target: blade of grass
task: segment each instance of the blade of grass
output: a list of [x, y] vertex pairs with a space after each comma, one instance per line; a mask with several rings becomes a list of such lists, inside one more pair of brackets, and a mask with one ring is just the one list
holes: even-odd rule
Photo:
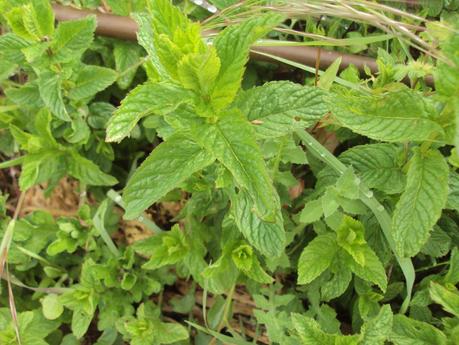
[[19, 165], [24, 161], [25, 156], [21, 156], [21, 157], [16, 158], [3, 162], [0, 163], [0, 169], [2, 169], [9, 168], [14, 166]]
[[[32, 287], [23, 283], [13, 275], [9, 274], [9, 279], [12, 284], [17, 286], [23, 288], [36, 292], [42, 293], [46, 293], [61, 294], [72, 290], [71, 288], [57, 287], [50, 287], [46, 288], [42, 287]], [[1, 277], [2, 279], [7, 280], [6, 271]]]
[[[374, 36], [353, 38], [337, 39], [332, 38], [330, 39], [325, 39], [303, 42], [292, 41], [278, 40], [259, 40], [253, 45], [254, 47], [259, 46], [320, 46], [332, 46], [341, 47], [355, 45], [363, 45], [385, 41], [392, 39], [395, 35], [387, 34]], [[275, 30], [278, 31], [284, 31], [282, 30]]]
[[20, 336], [19, 331], [19, 327], [17, 317], [17, 313], [15, 304], [14, 300], [14, 296], [11, 285], [11, 281], [9, 275], [8, 263], [7, 262], [9, 249], [13, 238], [16, 221], [18, 217], [24, 201], [25, 197], [25, 193], [21, 193], [19, 197], [13, 217], [9, 223], [6, 229], [4, 236], [0, 245], [0, 276], [4, 277], [4, 269], [6, 265], [6, 278], [8, 289], [8, 296], [10, 311], [12, 318], [14, 326], [18, 344], [22, 345]]
[[99, 233], [104, 241], [111, 252], [115, 257], [119, 257], [120, 253], [107, 231], [105, 227], [105, 217], [109, 203], [109, 199], [107, 198], [101, 203], [96, 212], [93, 218], [93, 224], [95, 228], [99, 231]]
[[[262, 55], [291, 66], [308, 72], [314, 74], [316, 73], [316, 69], [314, 67], [310, 67], [290, 60], [276, 56], [271, 54], [258, 51], [256, 50], [251, 50], [257, 54]], [[334, 81], [339, 84], [365, 93], [369, 93], [369, 91], [364, 87], [358, 84], [353, 83], [345, 80], [337, 76]], [[318, 73], [321, 77], [325, 72], [321, 70], [318, 70]]]
[[52, 267], [62, 272], [66, 272], [65, 269], [64, 269], [57, 265], [52, 263], [41, 256], [37, 254], [32, 252], [25, 248], [19, 245], [16, 245], [15, 249], [16, 248], [23, 253], [38, 261], [42, 262], [44, 265]]
[[185, 321], [185, 322], [201, 332], [208, 334], [212, 336], [216, 339], [220, 341], [224, 344], [233, 345], [253, 345], [253, 343], [248, 342], [242, 339], [237, 339], [233, 337], [227, 336], [215, 331], [201, 326], [195, 323], [189, 321]]
[[0, 246], [0, 276], [3, 275], [4, 268], [7, 261], [8, 254], [9, 248], [11, 244], [13, 238], [14, 230], [19, 213], [25, 198], [25, 193], [21, 193], [19, 197], [13, 217], [8, 224], [2, 240]]
[[18, 319], [14, 296], [11, 282], [9, 278], [9, 270], [7, 262], [6, 264], [6, 276], [8, 292], [8, 298], [10, 311], [16, 336], [18, 345], [22, 345], [21, 336], [20, 336]]

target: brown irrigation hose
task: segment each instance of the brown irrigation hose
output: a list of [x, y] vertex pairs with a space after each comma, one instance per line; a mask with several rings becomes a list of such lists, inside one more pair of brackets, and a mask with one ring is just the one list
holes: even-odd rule
[[82, 10], [67, 6], [57, 4], [53, 4], [53, 8], [56, 20], [60, 21], [73, 20], [82, 18], [95, 13], [97, 20], [97, 24], [96, 33], [100, 35], [126, 40], [130, 40], [134, 41], [138, 38], [136, 37], [137, 25], [135, 21], [128, 17], [109, 14], [88, 10]]
[[[57, 4], [53, 4], [56, 19], [59, 21], [72, 20], [82, 18], [92, 14], [96, 14], [97, 22], [96, 33], [103, 36], [135, 41], [136, 39], [137, 24], [130, 17], [121, 16], [88, 10], [82, 10], [67, 6]], [[303, 46], [257, 46], [252, 49], [251, 57], [258, 60], [269, 61], [273, 60], [256, 52], [265, 53], [312, 67], [316, 66], [319, 48]], [[319, 67], [324, 70], [333, 63], [337, 58], [342, 57], [342, 62], [339, 69], [343, 69], [351, 64], [355, 65], [363, 73], [365, 65], [373, 72], [378, 72], [378, 67], [375, 59], [363, 56], [343, 53], [321, 49]], [[433, 86], [433, 78], [429, 75], [426, 79], [427, 84]], [[409, 82], [407, 79], [403, 82]]]
[[304, 46], [290, 46], [286, 47], [274, 46], [257, 46], [252, 49], [251, 57], [258, 60], [273, 61], [270, 58], [256, 53], [256, 51], [273, 55], [312, 67], [315, 67], [316, 61], [319, 55], [319, 49], [320, 49], [320, 54], [319, 65], [320, 69], [325, 69], [331, 65], [338, 57], [342, 58], [340, 69], [344, 69], [351, 64], [355, 65], [360, 71], [364, 71], [364, 66], [366, 66], [373, 72], [377, 72], [378, 68], [375, 59], [363, 56], [349, 54], [321, 49], [320, 48]]

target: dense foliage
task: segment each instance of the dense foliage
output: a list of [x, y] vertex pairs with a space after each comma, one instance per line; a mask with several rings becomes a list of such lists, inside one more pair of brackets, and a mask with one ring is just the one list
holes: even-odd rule
[[[459, 145], [459, 33], [451, 24], [457, 18], [458, 1], [439, 1], [440, 7], [425, 3], [420, 14], [443, 19], [442, 23], [429, 21], [423, 37], [438, 54], [418, 53], [418, 61], [412, 60], [413, 51], [394, 36], [368, 43], [358, 39], [368, 33], [366, 24], [355, 25], [346, 51], [376, 54], [380, 73], [361, 75], [353, 65], [338, 73], [339, 60], [319, 76], [303, 74], [303, 83], [294, 83], [294, 72], [281, 79], [267, 63], [251, 63], [247, 69], [250, 46], [266, 36], [279, 39], [273, 28], [304, 23], [305, 32], [337, 36], [342, 20], [311, 26], [312, 19], [293, 21], [280, 11], [264, 10], [230, 25], [211, 38], [202, 39], [202, 26], [189, 18], [204, 19], [204, 11], [186, 2], [176, 6], [168, 0], [107, 1], [115, 14], [133, 16], [139, 26], [138, 43], [95, 37], [96, 16], [56, 23], [49, 0], [0, 0], [0, 14], [4, 31], [0, 38], [0, 150], [1, 155], [0, 234], [0, 274], [1, 278], [0, 344], [49, 345], [98, 344], [251, 344], [259, 340], [270, 344], [459, 345], [459, 173], [459, 157], [454, 145]], [[45, 202], [69, 187], [74, 196], [72, 212]], [[250, 315], [239, 316], [234, 303], [238, 294], [245, 296]], [[142, 229], [142, 238], [128, 239], [127, 228]], [[43, 194], [42, 204], [35, 208], [29, 199]], [[99, 1], [77, 2], [78, 6], [95, 7]], [[234, 2], [214, 1], [220, 9]], [[436, 88], [425, 81], [432, 72]]]

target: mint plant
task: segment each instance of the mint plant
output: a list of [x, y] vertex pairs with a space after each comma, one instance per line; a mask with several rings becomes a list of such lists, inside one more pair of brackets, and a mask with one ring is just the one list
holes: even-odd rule
[[[137, 43], [96, 36], [97, 16], [57, 22], [50, 1], [0, 0], [0, 256], [1, 293], [0, 344], [99, 345], [136, 344], [352, 344], [358, 345], [408, 344], [455, 345], [459, 336], [459, 263], [457, 226], [459, 207], [459, 167], [457, 131], [459, 66], [457, 29], [452, 24], [459, 8], [452, 1], [401, 8], [418, 11], [416, 16], [368, 0], [360, 3], [311, 1], [305, 8], [327, 9], [332, 17], [335, 9], [352, 9], [352, 24], [346, 11], [336, 18], [316, 19], [287, 11], [284, 3], [211, 1], [221, 11], [213, 16], [191, 2], [163, 0], [70, 1], [73, 5], [133, 17], [138, 25]], [[352, 65], [340, 71], [340, 58], [323, 72], [295, 63], [294, 67], [315, 72], [301, 74], [301, 84], [296, 73], [275, 70], [271, 63], [248, 62], [250, 49], [255, 45], [335, 45], [346, 52], [373, 55], [380, 72], [359, 71]], [[420, 20], [421, 16], [437, 17], [440, 21]], [[406, 29], [398, 35], [383, 30]], [[413, 38], [419, 25], [425, 25], [421, 33]], [[365, 22], [369, 17], [382, 20], [376, 23]], [[433, 74], [434, 88], [426, 81]]]
[[[229, 27], [216, 37], [211, 46], [206, 46], [200, 36], [199, 26], [191, 22], [167, 2], [159, 2], [151, 10], [151, 22], [147, 24], [153, 35], [148, 42], [143, 43], [151, 57], [155, 78], [131, 91], [109, 122], [107, 132], [107, 141], [118, 141], [127, 136], [140, 119], [147, 116], [161, 116], [163, 121], [157, 120], [160, 127], [154, 127], [160, 132], [167, 131], [164, 142], [157, 147], [135, 172], [125, 188], [124, 197], [127, 218], [131, 219], [182, 183], [193, 174], [215, 164], [219, 167], [219, 174], [230, 174], [232, 178], [226, 178], [221, 187], [231, 202], [236, 225], [248, 241], [263, 254], [278, 256], [283, 250], [285, 239], [279, 200], [266, 167], [250, 121], [262, 121], [261, 131], [267, 131], [278, 123], [282, 123], [281, 132], [265, 136], [272, 137], [291, 135], [294, 129], [310, 124], [324, 114], [325, 109], [321, 101], [322, 93], [317, 90], [299, 87], [292, 84], [272, 84], [238, 95], [250, 44], [267, 33], [271, 28], [283, 19], [279, 15], [267, 14], [237, 26]], [[278, 114], [282, 104], [273, 104], [273, 109], [260, 109], [264, 97], [269, 97], [278, 87], [293, 93], [285, 101], [299, 103], [292, 109], [283, 109], [283, 113]], [[298, 117], [294, 109], [308, 107]]]
[[[92, 43], [96, 24], [94, 17], [59, 24], [55, 30], [53, 13], [49, 1], [34, 1], [17, 7], [4, 0], [2, 4], [2, 12], [12, 31], [0, 37], [1, 54], [9, 68], [6, 78], [20, 68], [25, 70], [28, 78], [27, 83], [20, 85], [11, 84], [5, 91], [12, 102], [18, 107], [24, 107], [26, 112], [17, 112], [17, 118], [8, 115], [1, 121], [8, 127], [15, 141], [27, 153], [10, 164], [21, 163], [25, 173], [21, 174], [20, 187], [24, 191], [36, 184], [51, 180], [51, 186], [67, 174], [88, 185], [112, 185], [116, 183], [116, 179], [106, 174], [95, 164], [85, 157], [84, 147], [90, 140], [91, 130], [86, 121], [88, 114], [87, 102], [98, 92], [106, 88], [116, 80], [117, 76], [116, 72], [108, 68], [86, 64], [81, 61], [81, 57]], [[26, 114], [39, 113], [30, 120]]]

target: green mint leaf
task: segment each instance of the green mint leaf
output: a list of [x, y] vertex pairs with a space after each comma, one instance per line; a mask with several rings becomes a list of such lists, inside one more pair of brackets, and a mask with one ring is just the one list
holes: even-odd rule
[[435, 225], [432, 231], [428, 240], [422, 248], [421, 251], [422, 253], [430, 256], [433, 258], [438, 258], [447, 255], [451, 248], [451, 237], [437, 225]]
[[354, 169], [350, 168], [346, 168], [346, 169], [341, 176], [339, 176], [335, 185], [335, 189], [338, 195], [351, 200], [357, 200], [359, 197], [359, 188], [360, 180], [355, 174]]
[[355, 146], [341, 154], [339, 158], [345, 165], [352, 165], [357, 172], [363, 183], [370, 189], [374, 188], [389, 194], [393, 194], [400, 193], [403, 189], [405, 185], [405, 176], [402, 170], [402, 166], [398, 159], [402, 149], [393, 144], [379, 143], [374, 144]]
[[262, 267], [257, 257], [254, 254], [252, 265], [250, 270], [248, 271], [244, 271], [244, 274], [247, 276], [251, 279], [259, 283], [264, 284], [271, 284], [274, 280]]
[[[456, 33], [458, 27], [457, 24], [448, 29], [443, 31], [447, 33], [440, 41], [440, 45], [443, 53], [449, 61], [442, 60], [437, 62], [437, 67], [434, 71], [437, 94], [447, 103], [445, 108], [442, 112], [447, 119], [446, 121], [456, 123], [459, 116], [459, 59], [457, 55], [457, 52], [459, 48], [459, 39]], [[453, 137], [456, 148], [456, 152], [451, 153], [458, 159], [457, 150], [459, 147], [459, 133], [454, 125], [453, 125], [449, 134]]]
[[253, 259], [252, 261], [253, 256], [254, 256], [252, 247], [246, 244], [243, 244], [232, 250], [231, 255], [234, 263], [239, 270], [244, 271], [249, 271], [252, 267]]
[[320, 199], [321, 202], [324, 215], [327, 218], [333, 215], [337, 210], [339, 206], [337, 198], [337, 194], [335, 189], [331, 187], [328, 187], [323, 195]]
[[300, 214], [300, 222], [304, 224], [310, 224], [320, 220], [324, 213], [321, 199], [316, 199], [318, 200], [313, 200], [306, 203], [303, 209]]
[[268, 284], [272, 282], [273, 278], [266, 273], [261, 266], [257, 256], [253, 253], [253, 249], [249, 245], [243, 244], [233, 250], [231, 254], [233, 261], [237, 268], [250, 278], [262, 284]]
[[64, 137], [66, 141], [72, 144], [86, 144], [90, 138], [91, 134], [90, 128], [85, 120], [80, 116], [73, 119], [71, 123], [71, 127], [66, 130], [64, 134]]
[[444, 278], [445, 283], [455, 285], [459, 282], [459, 249], [456, 247], [452, 249], [450, 258], [449, 267], [448, 271]]
[[329, 334], [324, 332], [317, 321], [310, 317], [302, 315], [296, 313], [292, 313], [292, 322], [294, 328], [301, 340], [301, 345], [356, 345], [360, 344], [358, 335], [350, 335], [348, 336], [336, 334]]
[[319, 235], [312, 240], [303, 251], [298, 262], [298, 284], [308, 284], [321, 275], [326, 270], [330, 267], [335, 257], [339, 250], [339, 247], [336, 242], [335, 236], [332, 234], [327, 234], [323, 235]]
[[189, 91], [170, 83], [163, 82], [161, 83], [147, 83], [138, 86], [128, 94], [109, 121], [107, 131], [107, 141], [114, 141], [119, 142], [129, 134], [138, 122], [142, 118], [152, 114], [165, 115], [172, 112], [182, 104], [189, 102], [192, 96]]
[[[23, 344], [46, 344], [45, 338], [53, 332], [59, 327], [60, 323], [56, 321], [47, 320], [42, 314], [40, 310], [38, 310], [23, 312], [19, 314], [18, 318], [21, 337]], [[16, 339], [13, 341], [16, 342]]]
[[449, 191], [446, 208], [455, 210], [459, 212], [459, 174], [455, 171], [451, 170], [449, 174], [449, 179], [448, 183], [449, 187]]
[[82, 156], [75, 151], [71, 149], [70, 156], [66, 158], [69, 160], [68, 173], [72, 176], [84, 183], [88, 185], [110, 186], [116, 184], [118, 181], [113, 177], [105, 173], [100, 170], [99, 166], [90, 160]]
[[[235, 284], [240, 273], [232, 260], [230, 255], [223, 254], [218, 260], [213, 263], [205, 268], [205, 270], [201, 272], [201, 276], [204, 277], [206, 283], [208, 288], [211, 292], [220, 294], [228, 292], [229, 288]], [[224, 249], [229, 246], [227, 244]]]
[[38, 135], [38, 139], [41, 147], [46, 148], [58, 148], [59, 146], [51, 131], [51, 125], [52, 117], [50, 112], [46, 109], [42, 109], [37, 112], [35, 120], [35, 131]]
[[46, 296], [45, 296], [41, 302], [42, 304], [43, 310], [43, 314], [47, 320], [54, 320], [58, 318], [63, 313], [64, 309], [64, 308], [56, 294], [50, 294]]
[[278, 197], [266, 168], [260, 148], [255, 139], [255, 135], [252, 127], [248, 121], [237, 112], [226, 113], [215, 125], [200, 126], [195, 135], [195, 139], [200, 141], [231, 173], [236, 181], [237, 185], [247, 191], [251, 198], [255, 207], [255, 211], [258, 216], [264, 220], [274, 222], [276, 213], [280, 208]]
[[0, 36], [0, 56], [4, 59], [17, 64], [23, 63], [25, 60], [24, 55], [21, 49], [28, 47], [29, 43], [18, 35], [11, 33], [5, 33]]
[[68, 114], [63, 100], [62, 91], [62, 83], [61, 76], [52, 72], [47, 71], [40, 74], [38, 81], [38, 86], [41, 98], [50, 111], [58, 118], [64, 121], [69, 121], [71, 120]]
[[92, 321], [93, 315], [88, 314], [82, 310], [78, 309], [73, 311], [72, 319], [71, 324], [71, 329], [74, 336], [78, 339], [82, 338], [86, 333]]
[[294, 328], [301, 340], [301, 345], [314, 345], [318, 344], [325, 345], [335, 345], [335, 337], [322, 331], [319, 324], [315, 320], [310, 317], [294, 313], [292, 313], [291, 317]]
[[441, 153], [437, 150], [430, 150], [426, 152], [416, 149], [413, 158], [411, 159], [407, 177], [407, 183], [406, 188], [396, 206], [393, 217], [393, 234], [397, 249], [402, 256], [413, 256], [419, 252], [423, 245], [427, 242], [431, 230], [440, 217], [443, 207], [445, 206], [448, 194], [448, 177], [449, 171], [447, 163]]
[[170, 0], [154, 0], [149, 3], [147, 8], [153, 19], [153, 26], [155, 34], [163, 34], [172, 37], [176, 32], [176, 30], [182, 31], [186, 31], [188, 29], [192, 22], [180, 11], [178, 7], [174, 6]]
[[221, 32], [214, 41], [214, 45], [221, 61], [221, 65], [218, 77], [212, 95], [212, 102], [216, 109], [223, 109], [232, 102], [240, 88], [245, 65], [247, 63], [249, 50], [251, 44], [268, 33], [273, 27], [281, 22], [283, 18], [280, 14], [271, 13], [253, 17], [239, 25], [233, 25], [228, 27]]
[[27, 19], [25, 17], [23, 22], [29, 21], [33, 21], [33, 24], [31, 23], [36, 29], [36, 33], [40, 38], [47, 37], [49, 38], [54, 32], [54, 23], [55, 19], [54, 17], [54, 13], [52, 9], [51, 4], [48, 0], [31, 0], [31, 12], [26, 13], [30, 15]]
[[[178, 81], [177, 67], [179, 62], [183, 56], [192, 53], [204, 53], [206, 49], [201, 36], [201, 29], [199, 24], [191, 22], [177, 7], [172, 4], [170, 0], [155, 0], [149, 8], [152, 19], [151, 23], [153, 28], [153, 44], [161, 65], [167, 70], [167, 74]], [[157, 61], [153, 61], [155, 68]], [[162, 68], [158, 72], [161, 76]]]
[[188, 89], [193, 90], [204, 97], [208, 97], [218, 75], [220, 68], [220, 60], [217, 55], [216, 51], [214, 47], [209, 47], [205, 53], [194, 53], [185, 55], [179, 62], [177, 68], [177, 74], [180, 81], [183, 86]]
[[436, 90], [443, 96], [451, 100], [455, 99], [459, 93], [459, 74], [458, 70], [459, 66], [459, 59], [457, 56], [457, 51], [459, 48], [459, 37], [455, 31], [458, 27], [448, 30], [448, 37], [443, 40], [440, 44], [442, 48], [442, 52], [449, 58], [452, 64], [443, 60], [439, 61], [434, 72]]
[[20, 146], [23, 149], [30, 152], [34, 152], [38, 151], [42, 148], [40, 140], [36, 140], [36, 137], [31, 134], [24, 131], [12, 124], [10, 124], [9, 127], [11, 133], [15, 140]]
[[390, 339], [395, 345], [445, 345], [448, 343], [447, 338], [443, 332], [427, 323], [410, 318], [400, 314], [394, 316], [393, 323], [393, 327]]
[[56, 181], [65, 175], [66, 171], [66, 164], [63, 152], [53, 149], [49, 150], [41, 150], [36, 153], [27, 154], [22, 165], [22, 171], [19, 180], [19, 186], [21, 191], [25, 191], [34, 185], [47, 181], [52, 179]]
[[13, 102], [19, 105], [26, 107], [35, 107], [40, 108], [45, 106], [42, 100], [40, 95], [37, 81], [29, 82], [17, 88], [9, 88], [5, 90], [7, 97]]
[[204, 150], [193, 141], [181, 136], [174, 136], [157, 146], [148, 157], [135, 172], [129, 181], [124, 191], [123, 197], [126, 207], [125, 219], [131, 219], [137, 216], [145, 209], [183, 182], [194, 173], [204, 168], [214, 162], [215, 158], [208, 152]]
[[19, 7], [14, 8], [5, 14], [7, 21], [14, 33], [25, 39], [35, 41], [39, 41], [53, 34], [54, 28], [54, 14], [52, 10], [50, 2], [46, 0], [33, 0]]
[[0, 54], [0, 82], [4, 81], [5, 80], [14, 75], [17, 68], [17, 65], [4, 59], [3, 60]]
[[362, 247], [367, 245], [364, 236], [364, 227], [362, 223], [350, 217], [345, 215], [343, 218], [342, 222], [337, 231], [337, 241], [338, 245], [344, 249], [348, 254], [350, 254], [357, 263], [362, 266], [365, 266], [365, 261], [364, 250]]
[[404, 87], [400, 89], [376, 95], [365, 95], [356, 93], [344, 95], [330, 95], [327, 99], [329, 108], [340, 124], [359, 134], [366, 136], [372, 139], [391, 142], [397, 142], [431, 140], [433, 135], [438, 135], [442, 136], [444, 133], [442, 127], [433, 120], [434, 116], [437, 112], [433, 106], [421, 94]]
[[330, 279], [326, 280], [320, 281], [321, 300], [329, 301], [340, 296], [345, 292], [349, 285], [352, 279], [352, 272], [347, 266], [341, 258], [341, 254], [339, 252], [337, 257], [332, 264], [330, 268], [331, 275]]
[[170, 231], [159, 234], [138, 242], [133, 245], [134, 250], [140, 254], [148, 256], [149, 260], [141, 267], [145, 269], [152, 270], [168, 265], [174, 264], [182, 260], [187, 254], [189, 250], [184, 234], [177, 225]]
[[146, 51], [149, 57], [149, 61], [152, 65], [158, 75], [164, 79], [167, 79], [167, 73], [164, 67], [161, 63], [158, 55], [154, 40], [153, 20], [149, 14], [145, 13], [134, 13], [133, 16], [138, 26], [137, 36], [138, 42]]
[[282, 215], [279, 209], [276, 213], [274, 222], [266, 222], [259, 218], [253, 211], [254, 205], [251, 198], [247, 192], [241, 190], [232, 200], [232, 211], [237, 228], [238, 228], [250, 244], [260, 251], [264, 255], [271, 257], [278, 257], [283, 252], [286, 240], [283, 225]]
[[252, 88], [246, 91], [241, 92], [235, 99], [234, 105], [254, 123], [257, 135], [261, 138], [269, 138], [280, 137], [292, 132], [296, 129], [301, 128], [309, 127], [321, 118], [327, 112], [327, 108], [323, 99], [324, 92], [317, 88], [304, 86], [286, 81], [278, 81], [264, 84], [263, 86]]
[[24, 39], [28, 41], [39, 41], [40, 38], [30, 33], [26, 26], [24, 22], [24, 18], [26, 14], [26, 12], [30, 12], [30, 5], [28, 6], [20, 7], [16, 7], [4, 14], [6, 20], [13, 33]]
[[435, 282], [431, 281], [429, 289], [430, 296], [434, 302], [440, 304], [446, 312], [453, 314], [454, 316], [459, 317], [459, 291], [453, 286], [447, 288]]
[[392, 329], [393, 319], [393, 314], [391, 309], [389, 305], [384, 305], [376, 316], [363, 324], [361, 332], [362, 334], [362, 339], [359, 345], [384, 345], [388, 339], [390, 335]]
[[75, 86], [70, 89], [68, 95], [69, 98], [75, 100], [79, 100], [91, 97], [95, 95], [98, 92], [103, 90], [112, 84], [117, 78], [118, 74], [114, 70], [107, 68], [98, 66], [88, 65], [82, 65], [79, 69], [76, 78], [75, 82]]
[[364, 259], [364, 265], [362, 265], [356, 261], [353, 256], [344, 251], [344, 259], [347, 264], [352, 271], [356, 275], [362, 279], [377, 285], [382, 291], [386, 291], [387, 287], [387, 278], [386, 273], [382, 264], [378, 257], [372, 249], [367, 245], [363, 245], [358, 248], [360, 254]]
[[117, 85], [123, 90], [128, 88], [131, 84], [136, 74], [138, 68], [136, 67], [139, 63], [140, 59], [142, 59], [142, 48], [137, 44], [128, 42], [116, 41], [114, 45], [113, 53], [115, 61], [116, 71], [122, 75], [117, 79]]
[[[43, 315], [40, 309], [36, 309], [31, 311], [20, 312], [15, 316], [17, 321], [19, 334], [21, 335], [21, 343], [25, 345], [44, 345], [49, 343], [45, 339], [48, 335], [52, 333], [59, 327], [60, 323], [56, 321], [47, 320]], [[16, 328], [12, 319], [11, 318], [8, 308], [0, 308], [0, 339], [3, 344], [17, 344], [16, 332]]]
[[56, 62], [66, 62], [79, 60], [82, 54], [88, 49], [92, 42], [96, 25], [96, 20], [95, 16], [89, 16], [83, 19], [61, 22], [57, 28], [54, 34], [50, 48], [54, 54], [53, 57]]
[[206, 48], [200, 35], [200, 28], [198, 24], [189, 25], [190, 27], [184, 31], [177, 29], [177, 34], [171, 37], [164, 34], [158, 36], [155, 41], [157, 49], [157, 53], [162, 64], [166, 70], [169, 76], [176, 80], [180, 80], [178, 74], [178, 67], [179, 63], [185, 56], [193, 53], [200, 54], [205, 52]]
[[171, 344], [188, 339], [189, 335], [187, 329], [183, 326], [179, 324], [175, 323], [169, 323], [159, 322], [154, 324], [155, 334], [155, 340], [158, 341], [158, 344]]
[[[28, 4], [21, 7], [22, 13], [22, 20], [24, 27], [29, 35], [35, 40], [38, 41], [44, 37], [52, 33], [54, 29], [54, 18], [52, 10], [50, 5], [48, 1], [38, 1], [36, 0]], [[39, 5], [36, 8], [35, 4]], [[50, 11], [45, 11], [48, 9]], [[47, 4], [47, 8], [45, 7]]]

